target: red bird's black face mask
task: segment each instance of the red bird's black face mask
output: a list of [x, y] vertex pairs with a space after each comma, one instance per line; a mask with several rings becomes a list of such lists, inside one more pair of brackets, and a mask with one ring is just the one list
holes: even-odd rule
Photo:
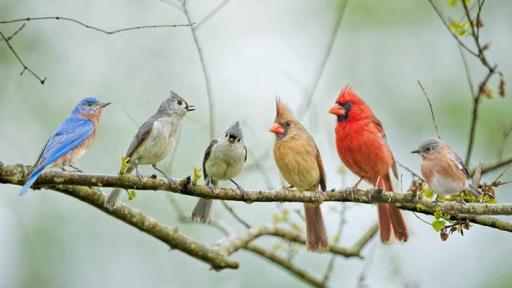
[[350, 102], [337, 102], [329, 111], [329, 112], [337, 117], [337, 121], [339, 122], [347, 120], [349, 116], [349, 113], [352, 107], [352, 103]]

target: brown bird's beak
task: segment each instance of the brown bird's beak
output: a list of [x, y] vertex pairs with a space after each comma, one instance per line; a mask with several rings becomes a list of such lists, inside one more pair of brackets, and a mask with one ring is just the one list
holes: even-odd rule
[[329, 113], [330, 113], [337, 116], [344, 116], [345, 114], [345, 109], [341, 106], [339, 104], [335, 104], [329, 111]]
[[420, 153], [419, 150], [414, 150], [410, 152], [414, 154], [419, 154]]
[[285, 131], [283, 127], [278, 123], [274, 123], [274, 124], [269, 131], [277, 135], [283, 134]]

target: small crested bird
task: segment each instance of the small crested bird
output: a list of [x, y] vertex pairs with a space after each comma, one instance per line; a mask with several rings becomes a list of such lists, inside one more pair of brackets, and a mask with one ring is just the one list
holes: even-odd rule
[[[171, 184], [174, 180], [155, 165], [163, 160], [174, 147], [176, 140], [176, 134], [181, 121], [189, 111], [195, 111], [194, 107], [190, 105], [182, 98], [171, 90], [171, 95], [162, 102], [155, 114], [154, 114], [142, 124], [132, 141], [125, 155], [125, 159], [127, 159], [127, 169], [119, 174], [130, 174], [134, 169], [139, 180], [143, 177], [138, 168], [139, 165], [152, 165], [153, 168], [165, 176]], [[114, 208], [120, 195], [121, 189], [115, 187], [108, 197], [105, 205], [110, 208]]]
[[[275, 122], [270, 131], [276, 135], [273, 152], [275, 160], [283, 178], [297, 189], [305, 191], [314, 191], [322, 195], [326, 189], [326, 182], [324, 169], [319, 150], [313, 138], [307, 131], [303, 125], [295, 118], [291, 110], [282, 101], [276, 100], [276, 113]], [[328, 245], [328, 239], [321, 209], [319, 204], [304, 204], [305, 210], [305, 215], [307, 243], [308, 250], [313, 251], [321, 251], [326, 249]]]
[[74, 108], [70, 114], [51, 136], [42, 150], [36, 162], [33, 167], [26, 183], [21, 190], [20, 195], [25, 194], [41, 174], [47, 167], [51, 168], [55, 167], [64, 169], [65, 166], [72, 167], [77, 173], [81, 170], [73, 166], [75, 161], [85, 154], [89, 147], [96, 137], [96, 129], [99, 122], [102, 109], [111, 103], [103, 103], [95, 98], [89, 97], [81, 100]]
[[[370, 108], [348, 85], [342, 89], [334, 105], [328, 112], [335, 115], [337, 119], [335, 131], [337, 152], [344, 165], [363, 180], [367, 181], [375, 187], [388, 191], [395, 191], [392, 182], [392, 177], [398, 178], [396, 163], [389, 147], [383, 127]], [[400, 210], [391, 204], [377, 204], [381, 240], [385, 243], [390, 242], [393, 237], [402, 242], [406, 242], [408, 238], [408, 233], [406, 225]], [[353, 188], [357, 188], [358, 182]]]
[[464, 190], [472, 194], [477, 197], [480, 195], [479, 191], [470, 184], [468, 180], [469, 174], [467, 169], [464, 164], [462, 159], [454, 152], [448, 144], [437, 138], [426, 138], [419, 146], [417, 150], [411, 152], [416, 153], [422, 157], [421, 170], [423, 176], [430, 187], [436, 195], [449, 195], [458, 194]]
[[[228, 180], [235, 184], [238, 190], [243, 194], [246, 191], [236, 182], [232, 179], [239, 175], [247, 159], [247, 150], [244, 144], [242, 131], [238, 120], [220, 136], [212, 140], [206, 150], [203, 159], [203, 173], [207, 184], [213, 192], [219, 180]], [[199, 199], [191, 214], [192, 219], [204, 222], [208, 221], [213, 200], [209, 199]]]

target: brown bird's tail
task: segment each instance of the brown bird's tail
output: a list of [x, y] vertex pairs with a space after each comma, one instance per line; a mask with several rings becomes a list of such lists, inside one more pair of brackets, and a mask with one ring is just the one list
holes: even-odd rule
[[209, 218], [213, 200], [209, 199], [205, 199], [201, 198], [197, 203], [193, 210], [191, 214], [191, 219], [199, 221], [205, 223], [209, 221]]
[[[389, 243], [391, 240], [396, 239], [401, 242], [406, 242], [408, 239], [408, 230], [402, 215], [398, 208], [391, 204], [377, 204], [378, 214], [379, 226], [381, 241], [384, 243]], [[381, 180], [378, 186], [382, 189], [386, 191], [393, 191], [391, 181], [389, 174]]]
[[307, 249], [311, 251], [322, 251], [326, 249], [328, 245], [328, 239], [324, 222], [321, 210], [320, 205], [305, 204], [305, 221], [306, 223]]

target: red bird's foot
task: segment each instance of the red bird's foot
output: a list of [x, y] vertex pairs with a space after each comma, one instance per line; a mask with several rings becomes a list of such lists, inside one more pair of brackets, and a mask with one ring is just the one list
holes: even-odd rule
[[316, 195], [320, 197], [325, 195], [325, 192], [320, 189], [322, 188], [318, 187], [315, 192]]
[[358, 191], [358, 186], [361, 182], [363, 180], [362, 176], [353, 186], [347, 189], [347, 190], [350, 194], [352, 201], [354, 198], [354, 193]]

